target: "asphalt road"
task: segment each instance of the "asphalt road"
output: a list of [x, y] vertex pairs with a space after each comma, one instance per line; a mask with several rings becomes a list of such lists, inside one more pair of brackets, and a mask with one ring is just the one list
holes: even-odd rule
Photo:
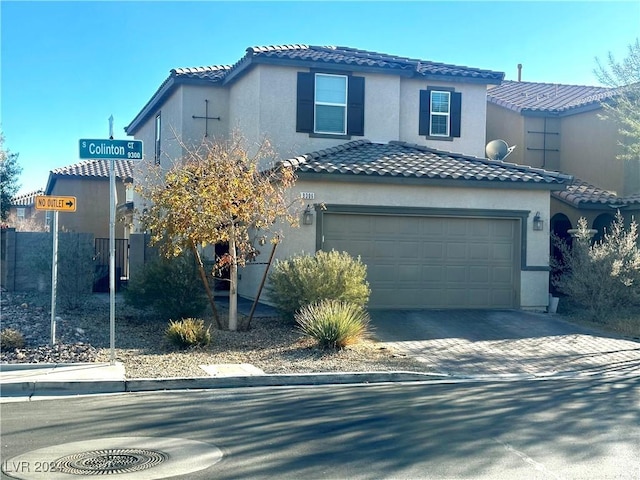
[[[42, 478], [23, 473], [36, 464], [9, 463], [27, 452], [37, 451], [44, 461], [54, 446], [77, 441], [92, 445], [113, 437], [184, 439], [184, 448], [201, 441], [220, 450], [222, 459], [206, 469], [186, 474], [175, 470], [175, 479], [457, 479], [640, 479], [640, 377], [612, 377], [596, 376], [572, 380], [551, 379], [530, 381], [458, 383], [433, 383], [230, 389], [91, 396], [1, 404], [1, 453], [4, 471], [21, 468], [20, 478]], [[100, 478], [121, 478], [118, 474]], [[71, 479], [84, 477], [65, 475]]]

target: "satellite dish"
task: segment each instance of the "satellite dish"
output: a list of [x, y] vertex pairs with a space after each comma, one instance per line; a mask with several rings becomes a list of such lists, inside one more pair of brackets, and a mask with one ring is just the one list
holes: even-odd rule
[[487, 144], [485, 149], [487, 157], [492, 160], [504, 160], [515, 148], [515, 146], [509, 147], [505, 141], [500, 139], [496, 139], [491, 141]]

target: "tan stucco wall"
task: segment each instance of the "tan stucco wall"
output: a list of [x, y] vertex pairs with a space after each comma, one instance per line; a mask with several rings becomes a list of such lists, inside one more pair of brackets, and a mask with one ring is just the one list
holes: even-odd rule
[[512, 163], [525, 164], [524, 123], [524, 119], [519, 113], [491, 104], [487, 104], [487, 114], [486, 143], [498, 139], [502, 139], [510, 146], [516, 147], [508, 157], [507, 161]]
[[[549, 192], [545, 190], [512, 190], [453, 188], [411, 186], [403, 185], [357, 184], [342, 182], [320, 182], [298, 181], [292, 192], [292, 198], [299, 198], [299, 192], [315, 192], [314, 204], [327, 204], [448, 208], [463, 208], [509, 210], [531, 210], [526, 231], [526, 266], [539, 267], [548, 266], [549, 246]], [[315, 253], [318, 222], [314, 217], [314, 225], [301, 225], [296, 229], [284, 228], [284, 239], [277, 249], [275, 258], [284, 259], [302, 252]], [[548, 302], [548, 271], [522, 271], [520, 277], [520, 302], [522, 308], [544, 309]], [[241, 270], [241, 279], [239, 283], [239, 294], [250, 298], [255, 297], [264, 266], [250, 265]], [[536, 211], [540, 211], [545, 227], [543, 231], [532, 231], [532, 218]], [[266, 262], [270, 249], [266, 245], [257, 261]]]
[[[72, 179], [58, 178], [49, 196], [75, 196], [77, 203], [76, 212], [59, 212], [59, 230], [80, 233], [92, 233], [95, 238], [109, 238], [110, 201], [109, 178], [93, 179]], [[121, 180], [116, 178], [117, 204], [123, 203], [125, 198], [125, 186]], [[124, 238], [124, 225], [116, 220], [115, 231], [116, 238]]]
[[[400, 140], [429, 146], [438, 149], [475, 155], [484, 156], [486, 99], [486, 86], [473, 84], [451, 84], [402, 78], [393, 75], [365, 74], [365, 136], [351, 139], [366, 138], [375, 142], [387, 142], [391, 140]], [[301, 69], [267, 65], [261, 65], [252, 69], [231, 85], [229, 95], [229, 128], [239, 128], [251, 144], [255, 144], [265, 137], [271, 141], [282, 158], [318, 150], [344, 143], [344, 139], [311, 137], [307, 134], [296, 132], [296, 102], [297, 72]], [[418, 135], [419, 91], [428, 87], [455, 87], [457, 91], [462, 93], [462, 137], [449, 141], [428, 140]]]
[[616, 192], [622, 196], [624, 189], [624, 164], [616, 159], [618, 135], [616, 126], [610, 121], [598, 118], [598, 113], [603, 113], [599, 110], [595, 110], [562, 118], [561, 155], [561, 167], [565, 171], [602, 188]]

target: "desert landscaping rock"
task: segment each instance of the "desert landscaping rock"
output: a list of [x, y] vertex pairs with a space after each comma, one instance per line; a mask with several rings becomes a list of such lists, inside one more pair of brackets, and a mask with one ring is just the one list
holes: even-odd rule
[[[165, 343], [164, 334], [168, 321], [157, 318], [152, 314], [131, 309], [119, 298], [116, 307], [116, 360], [124, 364], [127, 378], [200, 377], [209, 376], [199, 365], [224, 364], [251, 364], [269, 374], [313, 373], [319, 372], [408, 371], [428, 371], [425, 365], [379, 342], [367, 340], [339, 351], [318, 349], [312, 340], [303, 337], [293, 324], [278, 318], [254, 318], [248, 332], [231, 332], [212, 329], [212, 343], [208, 348], [177, 350]], [[90, 295], [81, 309], [59, 312], [56, 328], [56, 345], [50, 346], [50, 299], [45, 295], [2, 292], [1, 312], [2, 316], [2, 329], [13, 328], [21, 332], [25, 339], [25, 348], [1, 351], [0, 362], [5, 363], [55, 363], [106, 362], [110, 361], [109, 312], [108, 295]], [[204, 314], [205, 323], [212, 321]], [[227, 313], [220, 307], [221, 315]]]

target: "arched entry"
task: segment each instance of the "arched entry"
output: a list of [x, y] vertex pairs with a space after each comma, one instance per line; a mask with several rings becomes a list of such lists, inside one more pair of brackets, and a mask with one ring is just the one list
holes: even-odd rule
[[611, 231], [610, 225], [614, 222], [615, 218], [613, 214], [607, 213], [603, 213], [598, 216], [593, 222], [592, 228], [598, 232], [594, 234], [593, 242], [596, 242], [602, 240], [604, 236], [605, 230], [610, 233]]
[[[573, 228], [571, 223], [567, 216], [561, 213], [557, 213], [551, 218], [550, 223], [551, 238], [550, 239], [550, 255], [553, 260], [551, 265], [560, 263], [562, 259], [562, 255], [560, 250], [556, 245], [554, 237], [566, 243], [571, 248], [573, 238], [569, 232], [567, 231]], [[558, 293], [557, 289], [552, 284], [551, 280], [558, 271], [552, 267], [550, 274], [549, 284], [549, 291], [554, 294]]]

